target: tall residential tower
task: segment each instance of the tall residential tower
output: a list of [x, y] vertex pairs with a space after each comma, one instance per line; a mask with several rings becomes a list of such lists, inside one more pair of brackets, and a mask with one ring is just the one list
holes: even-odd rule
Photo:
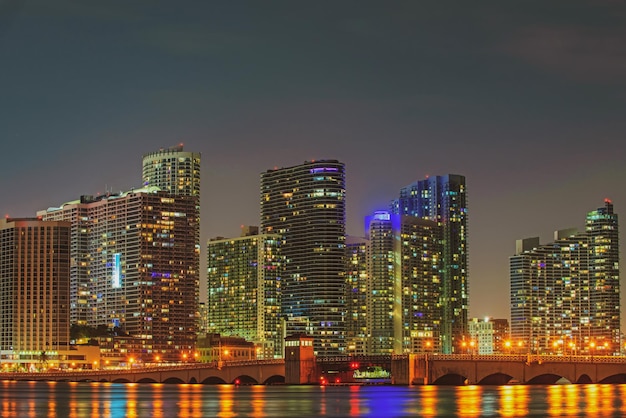
[[158, 355], [164, 359], [178, 360], [183, 352], [189, 352], [195, 347], [199, 282], [199, 249], [197, 243], [197, 197], [172, 195], [153, 186], [118, 194], [94, 197], [84, 196], [79, 200], [37, 213], [44, 220], [69, 221], [72, 225], [71, 257], [73, 266], [77, 263], [84, 263], [80, 269], [72, 268], [71, 280], [80, 291], [74, 294], [80, 312], [86, 312], [85, 320], [87, 325], [94, 327], [105, 325], [111, 330], [116, 329], [141, 339], [146, 360]]
[[441, 229], [436, 222], [411, 216], [380, 211], [366, 218], [366, 231], [368, 239], [367, 264], [367, 279], [368, 283], [367, 304], [368, 333], [369, 337], [368, 354], [399, 354], [441, 350], [441, 325], [443, 313], [440, 302], [442, 289], [440, 264], [442, 256]]
[[59, 351], [68, 351], [70, 339], [69, 307], [70, 261], [70, 224], [66, 222], [47, 222], [36, 219], [9, 219], [0, 219], [0, 358], [18, 362], [22, 360], [31, 363], [40, 363], [40, 353], [45, 352], [48, 356], [57, 358]]
[[583, 352], [592, 353], [601, 350], [607, 354], [620, 353], [620, 295], [619, 272], [618, 221], [611, 202], [606, 200], [604, 206], [587, 214], [585, 232], [578, 232], [574, 229], [557, 231], [553, 243], [540, 245], [537, 237], [517, 241], [516, 255], [510, 257], [511, 320], [511, 335], [514, 340], [526, 344], [525, 349], [533, 353], [555, 352], [560, 353]]
[[180, 145], [168, 148], [164, 148], [144, 155], [142, 163], [142, 177], [144, 186], [157, 186], [162, 190], [175, 195], [200, 196], [200, 153], [197, 153], [184, 151], [182, 143]]
[[410, 215], [434, 221], [442, 227], [443, 250], [442, 267], [442, 286], [441, 303], [443, 314], [441, 333], [442, 351], [448, 353], [459, 350], [462, 339], [467, 335], [468, 329], [468, 233], [467, 224], [468, 220], [466, 186], [465, 176], [449, 174], [441, 176], [436, 176], [414, 182], [400, 191], [400, 197], [392, 203], [392, 209], [394, 213]]
[[254, 342], [260, 350], [257, 354], [257, 358], [278, 358], [284, 356], [281, 304], [281, 282], [283, 263], [280, 253], [281, 236], [274, 234], [258, 234], [258, 227], [247, 227], [242, 232], [242, 236], [235, 238], [217, 238], [209, 240], [207, 244], [207, 280], [208, 288], [207, 297], [208, 325], [206, 330], [210, 333], [218, 333], [222, 335], [241, 337]]
[[285, 262], [283, 284], [283, 313], [287, 318], [287, 329], [293, 332], [308, 332], [314, 337], [315, 349], [318, 355], [336, 355], [345, 352], [344, 294], [345, 286], [345, 165], [337, 160], [307, 161], [299, 166], [269, 170], [261, 175], [261, 233], [279, 234], [283, 241], [281, 247]]

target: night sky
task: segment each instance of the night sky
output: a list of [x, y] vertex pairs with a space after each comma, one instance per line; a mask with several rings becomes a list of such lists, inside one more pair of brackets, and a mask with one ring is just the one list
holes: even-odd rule
[[0, 0], [0, 133], [2, 147], [0, 212], [14, 217], [34, 216], [37, 211], [89, 194], [124, 191], [141, 185], [141, 155], [183, 142], [185, 150], [202, 152], [202, 262], [207, 238], [239, 236], [241, 224], [259, 225], [259, 175], [268, 168], [293, 166], [312, 159], [339, 159], [347, 165], [348, 234], [363, 235], [363, 217], [375, 210], [385, 209], [401, 188], [428, 175], [461, 174], [467, 177], [469, 209], [470, 316], [509, 317], [508, 257], [514, 253], [516, 239], [540, 235], [543, 244], [551, 241], [553, 230], [583, 226], [586, 213], [612, 199], [626, 232], [626, 5], [621, 1], [246, 1], [22, 1]]

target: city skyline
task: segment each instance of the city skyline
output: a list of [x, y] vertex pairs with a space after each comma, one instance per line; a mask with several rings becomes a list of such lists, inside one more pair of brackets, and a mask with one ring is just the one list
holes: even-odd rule
[[459, 173], [467, 178], [469, 218], [469, 309], [471, 317], [509, 317], [508, 257], [515, 253], [515, 240], [539, 235], [546, 243], [554, 230], [583, 226], [579, 215], [609, 197], [619, 215], [626, 203], [622, 180], [626, 177], [624, 60], [619, 41], [626, 36], [624, 6], [576, 1], [564, 5], [490, 2], [481, 5], [396, 3], [394, 8], [371, 2], [335, 4], [331, 7], [276, 2], [263, 7], [250, 3], [236, 5], [191, 5], [184, 10], [153, 1], [150, 8], [112, 2], [106, 6], [35, 2], [24, 5], [11, 1], [0, 6], [0, 51], [10, 64], [2, 67], [2, 114], [6, 162], [0, 167], [1, 211], [12, 217], [34, 217], [35, 211], [86, 195], [141, 187], [140, 159], [144, 153], [184, 143], [186, 150], [202, 153], [201, 245], [214, 236], [235, 237], [241, 224], [258, 225], [258, 188], [260, 174], [273, 167], [288, 167], [313, 159], [338, 159], [346, 164], [347, 233], [362, 237], [364, 217], [387, 208], [399, 189], [428, 175]]

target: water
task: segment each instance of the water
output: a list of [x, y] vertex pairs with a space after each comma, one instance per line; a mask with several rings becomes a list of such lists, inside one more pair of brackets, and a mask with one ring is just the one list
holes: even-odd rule
[[6, 417], [275, 417], [421, 417], [558, 416], [578, 417], [599, 416], [626, 416], [626, 385], [604, 385], [600, 384], [537, 386], [465, 386], [461, 387], [425, 386], [247, 386], [183, 384], [179, 385], [54, 382], [30, 382], [0, 381], [0, 416]]

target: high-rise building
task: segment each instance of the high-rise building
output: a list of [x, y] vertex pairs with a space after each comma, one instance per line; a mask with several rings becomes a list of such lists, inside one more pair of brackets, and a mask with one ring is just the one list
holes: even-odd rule
[[315, 352], [320, 356], [341, 354], [345, 352], [344, 294], [345, 288], [345, 165], [337, 160], [307, 161], [299, 166], [269, 170], [261, 175], [261, 232], [281, 235], [283, 240], [281, 250], [285, 260], [285, 272], [283, 280], [283, 313], [287, 318], [287, 329], [289, 333], [308, 333], [314, 338]]
[[515, 255], [510, 257], [511, 319], [511, 335], [513, 345], [526, 343], [525, 350], [534, 353], [569, 353], [592, 352], [599, 350], [607, 354], [620, 353], [620, 296], [619, 273], [618, 218], [613, 211], [613, 204], [607, 199], [604, 206], [587, 214], [585, 232], [578, 232], [574, 229], [555, 232], [554, 243], [539, 245], [539, 237], [518, 240]]
[[368, 240], [367, 267], [368, 293], [367, 309], [369, 342], [367, 351], [371, 354], [389, 354], [412, 353], [441, 350], [441, 324], [443, 312], [440, 303], [442, 289], [441, 276], [441, 261], [442, 255], [441, 228], [436, 222], [411, 216], [394, 214], [388, 212], [380, 211], [366, 218], [366, 232]]
[[37, 212], [38, 217], [51, 221], [63, 221], [70, 222], [71, 227], [70, 234], [70, 252], [71, 256], [70, 271], [70, 293], [69, 300], [70, 324], [85, 326], [90, 325], [93, 312], [91, 302], [92, 288], [91, 290], [92, 279], [90, 271], [93, 262], [91, 244], [93, 218], [89, 211], [89, 206], [84, 204], [92, 197], [83, 196], [78, 200], [64, 203], [61, 211], [56, 208], [51, 208], [46, 211]]
[[3, 361], [34, 364], [39, 363], [41, 353], [56, 359], [59, 352], [69, 350], [70, 334], [69, 310], [70, 260], [70, 224], [66, 222], [49, 222], [29, 218], [15, 219], [10, 218], [0, 220], [0, 331], [0, 354]]
[[346, 324], [346, 354], [351, 355], [363, 355], [367, 354], [368, 331], [367, 324], [368, 313], [367, 308], [368, 286], [367, 261], [367, 256], [368, 240], [360, 237], [346, 236], [346, 294], [345, 298], [346, 314], [345, 322]]
[[200, 153], [188, 152], [184, 151], [182, 143], [180, 145], [168, 148], [163, 148], [158, 151], [149, 153], [143, 156], [143, 167], [142, 172], [143, 186], [156, 186], [162, 190], [175, 195], [196, 196], [200, 197]]
[[409, 215], [437, 222], [442, 227], [443, 247], [442, 270], [442, 285], [441, 304], [443, 311], [441, 334], [442, 349], [444, 353], [450, 353], [460, 349], [460, 344], [468, 331], [468, 245], [467, 237], [468, 218], [465, 176], [449, 174], [441, 176], [436, 176], [414, 182], [401, 190], [399, 199], [393, 201], [391, 206], [394, 213]]
[[[142, 339], [144, 360], [157, 355], [164, 359], [179, 360], [181, 354], [190, 352], [195, 346], [199, 289], [199, 262], [197, 196], [171, 195], [153, 186], [118, 194], [94, 197], [84, 196], [79, 200], [37, 213], [43, 220], [68, 220], [72, 225], [71, 259], [72, 288], [81, 289], [73, 295], [72, 303], [84, 317], [86, 324], [93, 327], [105, 325], [109, 328]], [[82, 268], [73, 268], [79, 262]]]
[[218, 238], [210, 240], [207, 244], [207, 291], [208, 332], [229, 336], [237, 336], [255, 343], [259, 349], [258, 358], [282, 358], [284, 354], [283, 320], [281, 313], [281, 282], [283, 262], [280, 252], [281, 236], [274, 234], [258, 234], [258, 227], [247, 228], [242, 231], [242, 236], [235, 238]]
[[402, 352], [401, 344], [402, 338], [401, 301], [401, 283], [400, 272], [396, 265], [396, 251], [395, 238], [399, 239], [400, 229], [399, 215], [391, 215], [387, 212], [377, 212], [372, 216], [366, 218], [365, 225], [366, 236], [369, 241], [367, 251], [367, 271], [368, 281], [367, 304], [368, 354], [389, 354]]
[[473, 318], [469, 321], [469, 336], [470, 340], [466, 342], [466, 349], [471, 353], [482, 355], [490, 355], [495, 353], [508, 354], [513, 352], [513, 348], [509, 339], [508, 322], [506, 319], [496, 319], [489, 317], [483, 319]]

